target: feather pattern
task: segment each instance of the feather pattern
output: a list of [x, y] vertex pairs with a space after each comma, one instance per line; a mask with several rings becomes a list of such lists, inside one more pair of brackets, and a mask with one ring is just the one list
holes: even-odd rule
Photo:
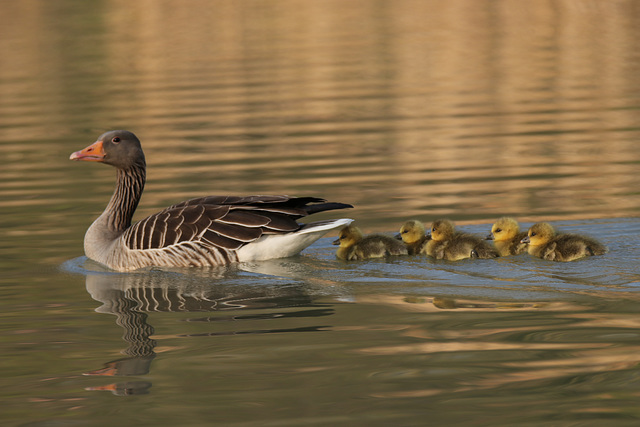
[[[138, 222], [126, 230], [123, 237], [127, 247], [132, 250], [160, 249], [185, 242], [192, 242], [234, 250], [247, 243], [255, 241], [263, 235], [294, 232], [301, 228], [296, 219], [307, 215], [304, 203], [311, 200], [323, 203], [323, 199], [311, 198], [294, 198], [283, 196], [250, 196], [245, 198], [220, 196], [209, 197], [189, 200], [167, 208]], [[317, 209], [317, 205], [310, 205]]]

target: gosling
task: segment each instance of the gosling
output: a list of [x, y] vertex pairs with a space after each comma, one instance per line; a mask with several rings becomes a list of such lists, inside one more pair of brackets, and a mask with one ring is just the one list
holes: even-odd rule
[[553, 226], [545, 222], [541, 222], [533, 225], [528, 231], [527, 236], [522, 239], [522, 242], [528, 244], [528, 253], [534, 256], [547, 260], [566, 262], [575, 260], [589, 256], [601, 255], [607, 252], [607, 248], [602, 244], [591, 238], [574, 234], [557, 234]]
[[339, 245], [336, 255], [339, 259], [351, 261], [352, 260], [362, 260], [374, 258], [381, 258], [389, 256], [404, 255], [408, 254], [406, 246], [400, 241], [390, 236], [379, 234], [373, 234], [365, 237], [362, 232], [357, 226], [350, 225], [343, 228], [339, 233], [338, 239], [333, 242], [333, 245]]
[[520, 232], [519, 225], [515, 219], [510, 217], [502, 217], [493, 224], [490, 234], [485, 238], [488, 240], [493, 240], [495, 248], [501, 257], [502, 256], [519, 255], [527, 251], [527, 244], [521, 242], [527, 235], [526, 231]]
[[431, 236], [426, 235], [425, 225], [419, 220], [409, 220], [403, 224], [399, 232], [399, 236], [406, 246], [409, 255], [414, 255], [424, 253], [426, 253], [426, 246]]
[[431, 240], [428, 241], [426, 247], [426, 254], [436, 259], [441, 259], [455, 261], [470, 258], [481, 258], [485, 259], [498, 257], [499, 253], [484, 240], [478, 237], [468, 234], [456, 231], [454, 225], [450, 220], [442, 219], [433, 222], [431, 228]]

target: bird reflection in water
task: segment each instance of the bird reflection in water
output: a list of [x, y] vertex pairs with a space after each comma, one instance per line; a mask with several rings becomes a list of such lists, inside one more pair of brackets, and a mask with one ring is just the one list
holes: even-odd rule
[[[200, 271], [201, 276], [187, 275], [164, 271], [150, 271], [130, 274], [86, 272], [86, 288], [92, 298], [104, 304], [95, 311], [116, 315], [116, 324], [124, 329], [123, 338], [129, 346], [121, 352], [127, 356], [105, 363], [105, 367], [84, 373], [90, 376], [131, 377], [148, 375], [155, 356], [156, 341], [150, 337], [154, 334], [154, 328], [148, 322], [149, 312], [212, 312], [253, 309], [269, 309], [266, 313], [236, 314], [229, 316], [205, 316], [185, 319], [189, 322], [210, 322], [264, 319], [280, 319], [290, 317], [322, 317], [334, 314], [333, 308], [315, 304], [301, 286], [257, 286], [221, 284], [220, 280], [229, 271], [225, 268]], [[107, 385], [85, 388], [94, 391], [110, 391], [115, 395], [124, 396], [150, 393], [151, 381], [137, 380], [116, 382]], [[311, 327], [270, 329], [179, 334], [178, 337], [211, 336], [321, 331], [327, 327], [320, 325]], [[288, 307], [301, 308], [295, 311], [279, 311]]]

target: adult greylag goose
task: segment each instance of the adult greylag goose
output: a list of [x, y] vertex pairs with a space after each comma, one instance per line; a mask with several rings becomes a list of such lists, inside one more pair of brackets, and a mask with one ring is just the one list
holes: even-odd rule
[[364, 236], [360, 228], [354, 225], [348, 225], [340, 230], [338, 238], [332, 243], [339, 246], [335, 255], [340, 259], [349, 261], [352, 260], [362, 260], [374, 258], [381, 258], [389, 256], [404, 255], [408, 254], [407, 249], [403, 242], [393, 237], [381, 234], [373, 234]]
[[323, 199], [312, 197], [266, 196], [211, 196], [192, 199], [169, 207], [132, 225], [131, 221], [142, 194], [146, 175], [146, 161], [139, 139], [130, 131], [114, 130], [102, 134], [95, 143], [70, 155], [70, 159], [106, 163], [117, 168], [116, 188], [105, 210], [87, 230], [84, 240], [84, 249], [87, 257], [118, 271], [127, 271], [149, 266], [198, 267], [225, 265], [229, 263], [287, 257], [297, 254], [329, 231], [350, 224], [351, 219], [339, 219], [300, 224], [296, 220], [311, 214], [328, 210], [350, 208], [349, 204], [327, 202]]
[[522, 243], [528, 243], [528, 254], [547, 260], [564, 262], [573, 261], [587, 256], [602, 255], [607, 252], [607, 248], [597, 241], [589, 237], [573, 234], [565, 234], [557, 233], [551, 224], [545, 222], [541, 222], [533, 225], [527, 232], [527, 236], [522, 239]]

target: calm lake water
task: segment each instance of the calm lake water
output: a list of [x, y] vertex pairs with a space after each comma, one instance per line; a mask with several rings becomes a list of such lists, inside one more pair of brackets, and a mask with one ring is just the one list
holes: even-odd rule
[[[2, 361], [0, 422], [3, 426], [206, 425], [253, 426], [378, 426], [401, 425], [637, 426], [640, 422], [640, 104], [640, 4], [625, 0], [283, 1], [235, 1], [92, 2], [35, 0], [0, 3], [0, 183], [0, 349]], [[546, 219], [563, 230], [591, 235], [609, 246], [608, 254], [571, 263], [554, 263], [523, 256], [452, 263], [412, 257], [346, 263], [335, 259], [334, 232], [293, 258], [214, 269], [151, 270], [126, 274], [111, 273], [83, 257], [83, 233], [105, 206], [114, 188], [114, 170], [104, 165], [69, 162], [69, 154], [90, 144], [106, 129], [129, 128], [141, 137], [149, 166], [147, 186], [136, 219], [188, 198], [211, 194], [273, 194], [312, 195], [356, 205], [354, 210], [320, 214], [318, 218], [351, 217], [367, 232], [395, 233], [405, 219], [453, 218], [464, 231], [485, 235], [496, 218], [512, 214], [525, 226]]]

